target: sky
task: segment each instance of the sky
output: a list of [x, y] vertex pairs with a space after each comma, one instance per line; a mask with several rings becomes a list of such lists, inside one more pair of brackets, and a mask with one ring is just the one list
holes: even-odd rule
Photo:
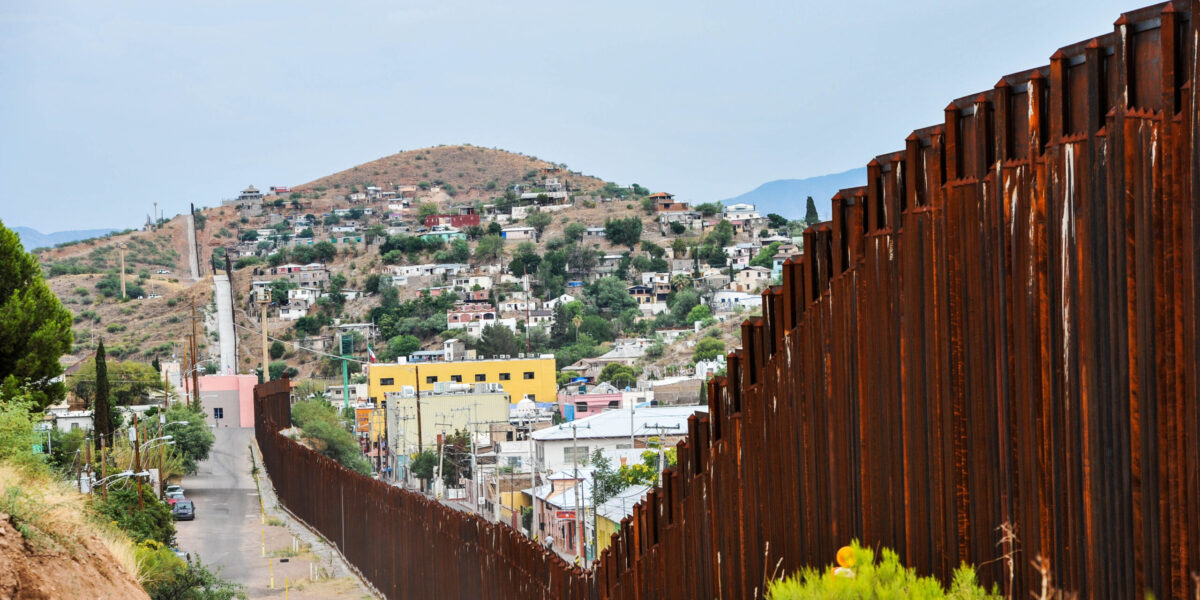
[[5, 0], [0, 12], [0, 221], [43, 231], [139, 226], [157, 201], [168, 217], [196, 206], [214, 206], [250, 184], [263, 188], [300, 184], [398, 151], [442, 144], [467, 143], [531, 154], [622, 185], [636, 182], [695, 203], [729, 198], [775, 179], [815, 176], [860, 167], [877, 154], [900, 149], [911, 130], [941, 121], [948, 101], [990, 89], [1002, 75], [1045, 64], [1056, 48], [1108, 32], [1120, 13], [1149, 3], [1107, 0], [1030, 0], [934, 2], [675, 1], [536, 2], [528, 1], [326, 2], [125, 2]]

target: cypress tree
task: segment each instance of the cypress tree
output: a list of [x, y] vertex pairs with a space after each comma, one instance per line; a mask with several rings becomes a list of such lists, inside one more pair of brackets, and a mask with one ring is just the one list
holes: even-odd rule
[[104, 345], [101, 339], [97, 347], [95, 362], [95, 370], [96, 378], [95, 396], [93, 408], [94, 430], [111, 447], [113, 441], [111, 436], [114, 426], [109, 398], [109, 386]]
[[812, 197], [808, 195], [806, 203], [806, 211], [804, 219], [806, 225], [811, 226], [819, 222], [820, 218], [814, 201]]

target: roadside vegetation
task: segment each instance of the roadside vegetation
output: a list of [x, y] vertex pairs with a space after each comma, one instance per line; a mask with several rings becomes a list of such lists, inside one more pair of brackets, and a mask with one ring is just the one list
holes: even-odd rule
[[347, 468], [369, 477], [372, 471], [371, 466], [362, 453], [354, 437], [346, 428], [339, 417], [337, 410], [321, 397], [297, 402], [291, 409], [292, 424], [301, 430], [299, 436], [315, 450], [330, 458], [334, 459]]
[[766, 600], [799, 600], [837, 598], [849, 598], [865, 600], [902, 599], [916, 600], [937, 599], [968, 600], [998, 600], [1002, 597], [996, 588], [989, 592], [978, 584], [974, 569], [966, 564], [958, 568], [948, 589], [933, 577], [917, 575], [914, 569], [904, 567], [894, 551], [884, 548], [877, 557], [874, 551], [855, 542], [838, 552], [837, 563], [820, 569], [806, 568], [794, 575], [773, 581], [768, 585]]

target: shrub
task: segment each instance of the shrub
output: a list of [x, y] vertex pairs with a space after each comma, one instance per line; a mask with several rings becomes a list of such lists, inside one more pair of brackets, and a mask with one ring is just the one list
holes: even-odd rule
[[822, 570], [805, 568], [799, 574], [769, 583], [766, 596], [767, 600], [796, 600], [814, 598], [853, 598], [866, 600], [899, 598], [918, 599], [946, 598], [960, 600], [984, 600], [1001, 598], [996, 588], [990, 594], [977, 583], [974, 569], [964, 564], [956, 570], [949, 590], [944, 589], [935, 578], [917, 576], [914, 569], [904, 567], [894, 551], [883, 548], [881, 560], [876, 560], [875, 553], [854, 541], [838, 553], [839, 566], [831, 565]]

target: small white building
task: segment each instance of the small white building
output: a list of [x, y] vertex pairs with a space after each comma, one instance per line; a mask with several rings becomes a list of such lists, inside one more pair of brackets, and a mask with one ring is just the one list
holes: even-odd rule
[[512, 241], [517, 240], [536, 240], [536, 230], [532, 227], [522, 227], [509, 227], [501, 230], [501, 237], [506, 240]]
[[668, 445], [686, 436], [689, 417], [697, 412], [707, 412], [707, 406], [691, 406], [645, 407], [633, 409], [632, 418], [629, 410], [610, 410], [574, 421], [577, 427], [573, 430], [570, 422], [533, 432], [532, 437], [536, 446], [535, 451], [539, 465], [549, 471], [556, 471], [571, 467], [575, 458], [583, 460], [595, 450], [614, 451], [644, 446], [647, 438], [661, 435]]

